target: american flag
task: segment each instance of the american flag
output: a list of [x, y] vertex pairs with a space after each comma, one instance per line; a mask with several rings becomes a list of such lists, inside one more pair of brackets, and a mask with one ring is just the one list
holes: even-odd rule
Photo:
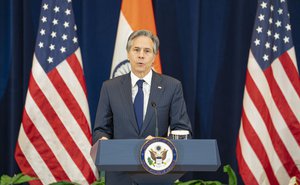
[[288, 184], [289, 180], [294, 176], [300, 177], [300, 116], [300, 84], [297, 63], [292, 38], [291, 28], [286, 0], [259, 0], [252, 37], [247, 69], [240, 130], [236, 150], [240, 173], [245, 184]]
[[76, 33], [76, 28], [71, 0], [43, 0], [41, 6], [41, 11], [33, 62], [22, 120], [20, 128], [18, 141], [16, 146], [15, 157], [18, 164], [23, 173], [33, 176], [38, 177], [40, 181], [33, 181], [32, 184], [47, 184], [58, 181], [71, 181], [83, 184], [91, 184], [97, 177], [97, 170], [90, 156], [91, 142], [91, 131], [89, 111], [87, 100], [87, 95], [80, 50]]

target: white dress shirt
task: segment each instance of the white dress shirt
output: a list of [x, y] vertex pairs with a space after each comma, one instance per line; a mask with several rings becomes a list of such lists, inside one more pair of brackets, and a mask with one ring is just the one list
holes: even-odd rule
[[[147, 109], [150, 93], [152, 77], [152, 75], [153, 73], [151, 69], [150, 72], [141, 80], [144, 80], [143, 84], [144, 102], [143, 117], [143, 121], [145, 118], [145, 114], [146, 116]], [[132, 92], [132, 102], [134, 102], [135, 97], [138, 91], [138, 87], [136, 83], [136, 82], [141, 79], [139, 78], [131, 72], [131, 76]]]

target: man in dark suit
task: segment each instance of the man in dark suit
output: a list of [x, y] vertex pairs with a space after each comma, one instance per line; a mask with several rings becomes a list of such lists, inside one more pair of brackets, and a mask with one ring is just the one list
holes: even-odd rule
[[[166, 75], [161, 75], [151, 70], [158, 50], [159, 44], [158, 38], [149, 31], [145, 30], [134, 31], [129, 37], [126, 48], [131, 67], [131, 72], [104, 82], [102, 86], [94, 128], [93, 139], [94, 144], [99, 139], [103, 140], [112, 139], [151, 139], [155, 134], [156, 123], [155, 108], [157, 109], [158, 127], [158, 136], [167, 137], [168, 129], [173, 130], [188, 130], [191, 134], [191, 126], [189, 118], [187, 114], [182, 88], [180, 81]], [[106, 172], [106, 184], [133, 184], [130, 178], [123, 173]]]

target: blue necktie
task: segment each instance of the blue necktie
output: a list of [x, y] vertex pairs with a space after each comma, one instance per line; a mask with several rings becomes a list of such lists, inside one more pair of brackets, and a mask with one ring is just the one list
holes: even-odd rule
[[139, 130], [141, 130], [143, 122], [143, 113], [144, 101], [143, 84], [144, 80], [138, 80], [136, 83], [138, 87], [138, 91], [136, 97], [135, 95], [134, 106], [136, 120], [139, 128]]

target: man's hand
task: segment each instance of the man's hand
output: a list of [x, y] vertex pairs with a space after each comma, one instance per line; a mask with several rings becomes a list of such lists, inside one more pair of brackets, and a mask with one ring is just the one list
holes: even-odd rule
[[153, 136], [149, 135], [145, 138], [145, 140], [149, 140], [155, 138]]
[[99, 139], [100, 140], [108, 140], [108, 138], [104, 136]]

